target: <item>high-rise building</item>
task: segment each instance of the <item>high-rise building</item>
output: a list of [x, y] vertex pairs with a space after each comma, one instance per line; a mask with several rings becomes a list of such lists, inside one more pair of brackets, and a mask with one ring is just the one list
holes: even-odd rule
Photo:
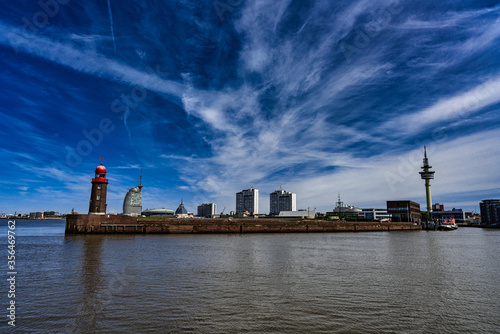
[[490, 199], [488, 200], [484, 200], [480, 202], [481, 220], [481, 225], [500, 225], [500, 199]]
[[102, 164], [102, 157], [101, 159], [101, 163], [95, 170], [95, 176], [92, 180], [92, 187], [90, 200], [89, 207], [89, 214], [95, 214], [102, 215], [106, 214], [106, 204], [107, 188], [108, 180], [106, 177], [107, 170]]
[[216, 212], [216, 204], [214, 203], [203, 203], [197, 207], [197, 216], [200, 217], [212, 217]]
[[139, 183], [136, 187], [129, 189], [124, 199], [123, 206], [123, 212], [125, 215], [136, 216], [140, 216], [142, 212], [142, 187], [141, 183], [142, 177], [142, 168], [141, 173], [139, 179]]
[[251, 188], [243, 191], [236, 193], [236, 213], [242, 213], [247, 211], [251, 214], [258, 214], [258, 209], [259, 193], [258, 189]]
[[270, 215], [279, 215], [281, 211], [296, 211], [296, 193], [287, 192], [281, 189], [275, 191], [270, 194]]

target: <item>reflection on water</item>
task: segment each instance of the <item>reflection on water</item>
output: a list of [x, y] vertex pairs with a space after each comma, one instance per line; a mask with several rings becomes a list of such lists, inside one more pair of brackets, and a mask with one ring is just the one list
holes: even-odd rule
[[103, 304], [99, 292], [100, 288], [103, 284], [101, 273], [102, 269], [101, 252], [103, 238], [98, 237], [91, 235], [81, 239], [83, 256], [81, 260], [81, 266], [78, 275], [82, 289], [82, 293], [79, 297], [74, 319], [65, 326], [66, 332], [71, 333], [78, 333], [93, 332], [98, 329], [97, 323], [103, 315]]
[[[464, 228], [448, 232], [435, 231], [319, 234], [187, 235], [91, 235], [64, 236], [64, 222], [41, 222], [42, 230], [31, 224], [19, 224], [18, 254], [19, 282], [17, 330], [28, 333], [51, 332], [81, 333], [177, 332], [314, 333], [421, 333], [426, 332], [457, 333], [500, 332], [500, 264], [498, 260], [500, 231]], [[0, 238], [5, 246], [6, 232], [2, 224], [0, 228]]]

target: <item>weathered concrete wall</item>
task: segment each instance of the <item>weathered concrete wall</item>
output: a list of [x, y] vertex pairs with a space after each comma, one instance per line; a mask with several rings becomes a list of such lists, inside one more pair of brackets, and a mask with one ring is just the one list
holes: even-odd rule
[[[66, 216], [66, 234], [77, 233], [121, 233], [125, 232], [142, 233], [142, 231], [137, 231], [136, 225], [138, 225], [137, 218], [128, 216], [116, 215], [100, 215], [78, 214], [72, 214]], [[129, 225], [125, 229], [124, 225]]]
[[133, 217], [117, 215], [67, 215], [66, 233], [140, 233], [179, 234], [202, 233], [294, 233], [339, 232], [386, 231], [421, 230], [422, 226], [405, 223], [354, 222], [304, 220], [268, 219], [241, 219], [230, 221], [226, 219], [175, 219], [171, 218], [165, 219], [138, 219]]

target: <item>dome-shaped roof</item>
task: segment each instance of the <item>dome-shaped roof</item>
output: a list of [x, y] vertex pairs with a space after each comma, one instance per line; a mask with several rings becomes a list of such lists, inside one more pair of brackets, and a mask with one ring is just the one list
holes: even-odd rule
[[106, 174], [107, 172], [106, 168], [102, 165], [102, 161], [101, 164], [98, 166], [97, 167], [95, 171], [96, 174]]
[[188, 214], [188, 212], [186, 208], [185, 208], [183, 203], [182, 202], [176, 210], [175, 212], [176, 216], [178, 214]]

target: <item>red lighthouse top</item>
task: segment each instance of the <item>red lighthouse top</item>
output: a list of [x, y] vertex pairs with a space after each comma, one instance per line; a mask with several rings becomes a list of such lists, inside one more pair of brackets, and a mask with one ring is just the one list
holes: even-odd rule
[[106, 167], [102, 165], [102, 161], [101, 164], [98, 166], [97, 167], [95, 171], [96, 174], [106, 174], [107, 172]]
[[102, 163], [103, 158], [99, 158], [101, 159], [101, 163], [95, 170], [95, 178], [92, 179], [92, 183], [93, 182], [107, 183], [109, 181], [106, 179], [106, 175], [107, 171], [105, 167]]

